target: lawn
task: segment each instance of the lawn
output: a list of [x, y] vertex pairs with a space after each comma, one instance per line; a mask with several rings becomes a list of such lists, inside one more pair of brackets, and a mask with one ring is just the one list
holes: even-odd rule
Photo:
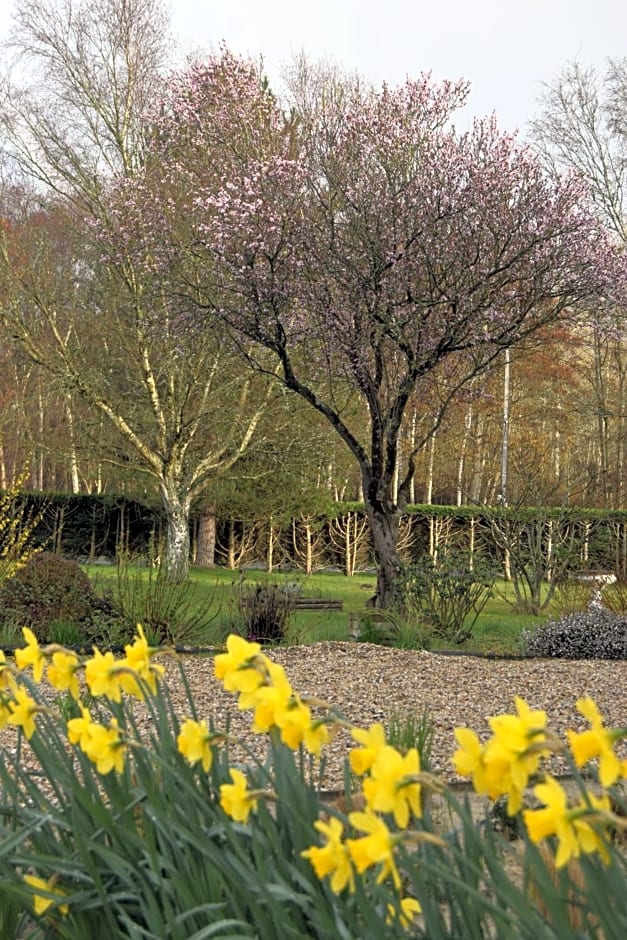
[[[225, 634], [242, 626], [237, 604], [237, 593], [240, 583], [249, 588], [259, 583], [299, 584], [302, 596], [342, 599], [342, 611], [297, 611], [291, 615], [287, 636], [289, 643], [308, 643], [325, 640], [346, 640], [348, 636], [349, 613], [365, 610], [366, 601], [374, 595], [376, 577], [373, 572], [357, 573], [352, 579], [338, 572], [318, 572], [309, 576], [297, 571], [268, 573], [262, 570], [249, 569], [241, 573], [221, 568], [209, 569], [192, 568], [189, 582], [178, 590], [184, 616], [201, 622], [193, 632], [194, 643], [210, 646], [220, 644]], [[519, 640], [522, 630], [541, 622], [544, 618], [517, 614], [506, 598], [511, 598], [511, 591], [505, 582], [500, 582], [477, 621], [473, 637], [462, 648], [472, 651], [516, 654], [520, 652]], [[99, 592], [123, 591], [129, 603], [133, 603], [140, 619], [143, 592], [151, 592], [156, 582], [156, 575], [145, 569], [129, 567], [120, 573], [116, 567], [87, 566], [86, 570]], [[442, 644], [435, 642], [431, 648], [441, 648]]]

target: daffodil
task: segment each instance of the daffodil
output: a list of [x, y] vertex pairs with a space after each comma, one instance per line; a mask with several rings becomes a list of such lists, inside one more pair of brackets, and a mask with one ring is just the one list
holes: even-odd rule
[[312, 715], [310, 709], [298, 696], [294, 696], [284, 708], [276, 712], [276, 725], [280, 729], [281, 739], [291, 750], [296, 750], [304, 740], [306, 733], [312, 724]]
[[15, 650], [14, 654], [16, 663], [18, 669], [23, 670], [30, 666], [32, 669], [33, 678], [36, 683], [41, 682], [45, 664], [45, 657], [33, 632], [29, 628], [23, 627], [22, 632], [27, 645], [23, 648]]
[[78, 658], [74, 653], [66, 651], [56, 651], [52, 656], [47, 669], [47, 677], [51, 685], [58, 691], [68, 690], [73, 698], [78, 701], [80, 697], [80, 692], [77, 672], [80, 666], [80, 662]]
[[89, 710], [85, 707], [81, 705], [81, 716], [71, 719], [67, 723], [67, 736], [70, 743], [74, 745], [78, 745], [84, 751], [91, 734], [91, 730], [93, 723]]
[[615, 783], [620, 777], [625, 775], [626, 764], [618, 758], [614, 750], [615, 743], [622, 738], [627, 736], [627, 728], [619, 729], [607, 729], [604, 724], [603, 719], [594, 700], [589, 697], [583, 697], [577, 701], [576, 706], [579, 712], [590, 722], [591, 728], [583, 732], [566, 731], [572, 753], [577, 767], [581, 767], [593, 759], [599, 759], [599, 779], [602, 786], [607, 788]]
[[239, 636], [232, 634], [227, 639], [227, 653], [216, 655], [214, 662], [214, 673], [217, 679], [221, 681], [227, 691], [246, 693], [254, 691], [266, 681], [265, 676], [262, 669], [256, 668], [265, 666], [265, 657], [261, 652], [261, 647], [258, 643], [250, 642]]
[[399, 889], [401, 885], [401, 879], [394, 858], [394, 848], [401, 836], [393, 835], [382, 818], [369, 811], [365, 812], [354, 812], [349, 815], [349, 822], [355, 829], [367, 833], [363, 837], [347, 840], [346, 844], [352, 861], [360, 874], [373, 866], [381, 866], [376, 879], [378, 885], [391, 875], [394, 886]]
[[[294, 693], [282, 667], [274, 668], [276, 664], [271, 664], [268, 673], [270, 682], [256, 688], [252, 694], [250, 707], [255, 707], [252, 730], [257, 733], [266, 733], [273, 727], [277, 726], [277, 716], [287, 709]], [[240, 695], [240, 707], [245, 704]]]
[[524, 699], [515, 697], [517, 714], [507, 714], [490, 717], [489, 722], [493, 734], [483, 746], [476, 735], [471, 729], [455, 728], [455, 737], [461, 746], [453, 756], [453, 763], [457, 771], [464, 776], [472, 776], [475, 789], [495, 799], [502, 795], [508, 795], [507, 813], [514, 815], [522, 805], [524, 791], [531, 776], [537, 772], [542, 758], [550, 752], [546, 730], [547, 717], [544, 711], [530, 709]]
[[328, 822], [319, 820], [314, 823], [315, 827], [327, 841], [321, 846], [313, 846], [301, 852], [301, 856], [309, 860], [319, 880], [330, 875], [330, 886], [332, 891], [338, 894], [347, 886], [352, 893], [355, 889], [355, 874], [347, 846], [342, 840], [344, 826], [338, 818], [331, 817]]
[[488, 794], [489, 790], [484, 757], [484, 747], [481, 743], [478, 736], [474, 730], [466, 728], [454, 728], [454, 735], [460, 747], [453, 754], [452, 761], [456, 772], [461, 776], [472, 776], [473, 786], [476, 792], [480, 794]]
[[351, 749], [349, 756], [349, 760], [352, 771], [359, 776], [363, 776], [371, 767], [381, 750], [386, 744], [385, 730], [382, 724], [377, 723], [372, 725], [367, 729], [354, 728], [351, 732], [352, 737], [361, 747]]
[[15, 679], [13, 673], [13, 671], [7, 661], [4, 652], [0, 649], [0, 690], [12, 690], [15, 686]]
[[363, 782], [363, 790], [367, 805], [374, 811], [393, 814], [397, 826], [404, 829], [409, 824], [410, 811], [416, 818], [421, 816], [420, 795], [420, 786], [416, 778], [420, 771], [420, 762], [417, 748], [412, 748], [404, 756], [394, 747], [387, 745], [382, 747], [370, 769], [370, 776]]
[[114, 769], [119, 773], [123, 771], [126, 748], [126, 744], [122, 738], [115, 718], [107, 725], [91, 723], [89, 736], [81, 747], [89, 759], [96, 764], [98, 772], [105, 775]]
[[7, 719], [8, 724], [21, 727], [27, 740], [30, 740], [35, 730], [35, 716], [41, 709], [37, 702], [29, 695], [23, 687], [19, 686], [14, 690], [14, 698], [8, 702], [10, 713]]
[[303, 740], [304, 746], [309, 753], [319, 757], [322, 749], [329, 741], [330, 737], [329, 732], [329, 724], [324, 720], [314, 718], [305, 729]]
[[188, 719], [183, 722], [180, 732], [177, 737], [177, 746], [178, 750], [192, 766], [201, 761], [205, 773], [209, 771], [212, 763], [213, 755], [211, 744], [213, 737], [208, 727], [206, 720], [197, 721], [192, 719]]
[[152, 658], [157, 650], [149, 645], [142, 626], [137, 624], [137, 634], [132, 644], [125, 645], [125, 656], [118, 664], [118, 681], [121, 689], [139, 700], [144, 700], [144, 685], [148, 687], [153, 696], [157, 694], [158, 683], [165, 673], [164, 665], [152, 663]]
[[233, 767], [230, 771], [232, 783], [220, 785], [220, 804], [225, 813], [237, 822], [246, 823], [250, 812], [256, 809], [258, 801], [256, 797], [249, 792], [246, 775]]
[[587, 799], [570, 808], [566, 792], [556, 779], [548, 775], [544, 782], [534, 787], [534, 795], [545, 805], [538, 809], [528, 809], [523, 811], [523, 817], [531, 842], [538, 843], [550, 836], [557, 836], [558, 846], [555, 861], [556, 868], [560, 868], [567, 864], [569, 860], [583, 854], [598, 852], [606, 862], [609, 858], [606, 843], [606, 839], [599, 828], [607, 828], [612, 820], [610, 801], [608, 796], [597, 797], [592, 794], [587, 794]]
[[[59, 900], [66, 896], [66, 892], [56, 888], [56, 879], [54, 875], [47, 881], [34, 875], [27, 874], [23, 876], [26, 884], [37, 891], [42, 891], [47, 894], [34, 893], [33, 898], [33, 906], [35, 914], [39, 916], [44, 915], [53, 905], [63, 915], [69, 914], [69, 906], [63, 903], [59, 904]], [[54, 897], [47, 896], [52, 894]]]
[[9, 702], [13, 699], [8, 699], [3, 695], [0, 694], [0, 730], [4, 728], [7, 723], [11, 713], [9, 706]]
[[121, 702], [121, 690], [118, 665], [111, 651], [107, 651], [104, 655], [94, 646], [94, 656], [85, 663], [85, 679], [91, 694], [95, 696], [103, 696], [115, 702]]
[[400, 913], [398, 912], [394, 905], [389, 903], [387, 909], [388, 915], [386, 919], [386, 924], [391, 924], [397, 916], [402, 927], [406, 929], [410, 928], [415, 918], [422, 910], [420, 903], [414, 898], [406, 897], [399, 900]]

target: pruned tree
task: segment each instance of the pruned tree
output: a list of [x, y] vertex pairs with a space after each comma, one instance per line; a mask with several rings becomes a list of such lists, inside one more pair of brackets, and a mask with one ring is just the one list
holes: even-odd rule
[[[467, 134], [457, 133], [450, 120], [468, 92], [465, 82], [435, 84], [428, 76], [376, 91], [351, 90], [341, 123], [321, 120], [324, 108], [309, 120], [287, 123], [257, 67], [225, 52], [179, 76], [165, 101], [167, 149], [156, 136], [154, 158], [168, 178], [185, 178], [188, 242], [177, 242], [177, 231], [171, 226], [170, 257], [193, 257], [194, 301], [199, 312], [220, 318], [246, 346], [249, 362], [260, 371], [269, 371], [268, 354], [279, 364], [282, 382], [322, 414], [343, 440], [359, 464], [367, 513], [379, 566], [378, 605], [388, 605], [399, 569], [397, 524], [408, 498], [416, 454], [438, 425], [456, 391], [485, 370], [501, 351], [578, 306], [609, 295], [616, 272], [615, 259], [595, 218], [583, 207], [581, 186], [574, 180], [549, 178], [529, 151], [499, 132], [494, 119], [477, 121]], [[406, 460], [404, 474], [395, 486], [401, 428], [412, 393], [437, 366], [443, 395], [429, 425]], [[231, 136], [232, 166], [220, 189], [196, 172], [194, 155]], [[366, 419], [357, 423], [345, 419], [343, 392], [349, 385], [360, 395]], [[217, 82], [223, 93], [219, 101], [213, 92]]]

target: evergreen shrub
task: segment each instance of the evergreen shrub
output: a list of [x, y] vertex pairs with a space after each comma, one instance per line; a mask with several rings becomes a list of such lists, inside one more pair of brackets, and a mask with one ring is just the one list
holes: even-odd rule
[[627, 658], [627, 616], [622, 616], [605, 609], [592, 607], [587, 610], [574, 612], [556, 620], [550, 620], [534, 629], [523, 631], [522, 638], [523, 653], [527, 655], [548, 658], [621, 660]]
[[0, 617], [5, 621], [29, 627], [40, 641], [50, 641], [55, 623], [70, 623], [85, 626], [85, 639], [93, 638], [94, 615], [102, 613], [105, 606], [93, 590], [90, 580], [78, 563], [49, 552], [43, 552], [34, 555], [8, 579], [0, 587]]

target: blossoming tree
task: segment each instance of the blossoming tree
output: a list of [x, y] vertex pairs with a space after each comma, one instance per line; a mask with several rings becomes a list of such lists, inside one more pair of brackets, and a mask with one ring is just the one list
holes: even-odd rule
[[[573, 178], [548, 178], [529, 151], [498, 130], [495, 119], [477, 120], [466, 134], [457, 131], [450, 120], [469, 92], [465, 82], [436, 84], [428, 76], [376, 91], [347, 89], [339, 122], [323, 98], [303, 116], [286, 119], [256, 66], [223, 52], [177, 76], [168, 86], [153, 142], [153, 166], [159, 165], [161, 178], [183, 193], [184, 223], [153, 230], [155, 245], [188, 266], [187, 280], [199, 314], [220, 317], [238, 343], [246, 342], [249, 363], [264, 372], [279, 364], [282, 382], [329, 420], [359, 464], [366, 507], [379, 566], [378, 604], [389, 605], [398, 568], [398, 520], [407, 500], [417, 452], [440, 421], [455, 392], [486, 369], [499, 353], [545, 325], [607, 295], [612, 283], [612, 259], [601, 226], [584, 210], [581, 185]], [[399, 441], [409, 399], [437, 368], [440, 398], [425, 433], [405, 458], [399, 483]], [[363, 402], [366, 419], [360, 427], [345, 415], [346, 388], [355, 390]]]

